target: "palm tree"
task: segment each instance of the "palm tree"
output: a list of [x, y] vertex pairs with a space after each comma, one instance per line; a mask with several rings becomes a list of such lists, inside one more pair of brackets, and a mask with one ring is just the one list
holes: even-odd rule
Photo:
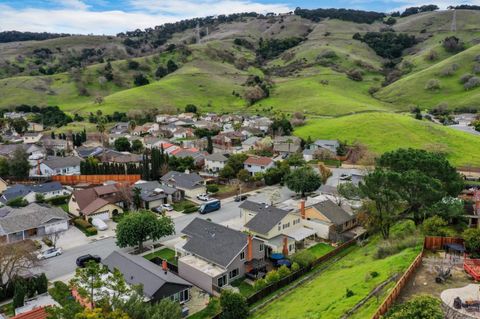
[[104, 135], [106, 130], [105, 123], [106, 122], [104, 117], [100, 117], [97, 122], [97, 123], [96, 127], [98, 132], [100, 133], [102, 148], [103, 152], [102, 159], [103, 163], [105, 160], [105, 150]]

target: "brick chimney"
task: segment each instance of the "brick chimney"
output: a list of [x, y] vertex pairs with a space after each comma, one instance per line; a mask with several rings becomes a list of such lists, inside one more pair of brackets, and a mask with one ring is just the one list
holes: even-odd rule
[[282, 252], [284, 256], [288, 256], [289, 251], [288, 246], [288, 238], [285, 236], [283, 239], [283, 248]]
[[248, 263], [246, 268], [247, 272], [250, 272], [253, 268], [251, 262], [253, 259], [253, 236], [250, 234], [249, 233], [247, 240], [247, 251], [246, 262]]
[[167, 261], [164, 259], [162, 261], [162, 269], [164, 270], [165, 274], [167, 273], [168, 269]]
[[302, 219], [305, 219], [306, 218], [305, 209], [305, 199], [302, 198], [300, 201], [300, 214]]

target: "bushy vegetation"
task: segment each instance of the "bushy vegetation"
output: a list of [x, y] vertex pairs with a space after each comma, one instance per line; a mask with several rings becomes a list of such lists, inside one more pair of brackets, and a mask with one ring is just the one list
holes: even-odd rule
[[386, 315], [385, 314], [385, 319], [404, 319], [408, 318], [425, 319], [440, 319], [445, 318], [442, 308], [442, 303], [439, 299], [429, 295], [419, 295], [413, 297], [409, 300], [403, 303], [396, 305], [390, 309]]
[[439, 10], [439, 7], [436, 5], [430, 4], [432, 5], [425, 5], [417, 7], [412, 7], [406, 8], [402, 14], [401, 13], [401, 17], [405, 17], [416, 14], [424, 12], [427, 12]]
[[325, 18], [336, 19], [347, 21], [350, 21], [358, 23], [366, 23], [370, 24], [376, 21], [381, 20], [385, 17], [384, 13], [375, 12], [371, 11], [367, 11], [348, 9], [311, 9], [313, 10], [306, 9], [296, 8], [294, 12], [295, 14], [303, 18], [309, 19], [315, 22], [318, 22]]
[[266, 39], [260, 38], [259, 45], [257, 51], [257, 55], [263, 59], [270, 59], [275, 57], [287, 50], [298, 45], [302, 40], [302, 38], [296, 37], [290, 37], [292, 38], [280, 39]]
[[360, 33], [355, 33], [352, 39], [358, 40], [364, 42], [368, 45], [380, 56], [386, 58], [393, 59], [401, 57], [403, 50], [411, 47], [416, 44], [415, 36], [404, 33], [386, 32], [368, 32], [362, 36]]
[[56, 38], [70, 36], [70, 34], [61, 33], [61, 34], [57, 33], [37, 32], [31, 32], [9, 31], [2, 31], [0, 34], [0, 43], [14, 42], [21, 41], [39, 41]]

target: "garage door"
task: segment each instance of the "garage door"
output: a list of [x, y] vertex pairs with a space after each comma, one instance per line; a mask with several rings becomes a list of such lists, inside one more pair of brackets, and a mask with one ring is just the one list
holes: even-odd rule
[[88, 216], [91, 217], [93, 220], [93, 218], [97, 218], [102, 220], [105, 221], [109, 220], [110, 219], [109, 217], [109, 213], [107, 212], [102, 212], [104, 213], [99, 213], [92, 215]]

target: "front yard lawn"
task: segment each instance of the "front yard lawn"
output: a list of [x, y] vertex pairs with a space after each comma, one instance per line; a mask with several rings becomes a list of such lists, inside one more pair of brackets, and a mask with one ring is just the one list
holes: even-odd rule
[[[317, 318], [340, 318], [356, 304], [370, 293], [373, 289], [396, 273], [400, 274], [406, 270], [422, 249], [421, 244], [406, 249], [382, 259], [374, 258], [378, 248], [382, 241], [378, 236], [372, 236], [368, 244], [363, 247], [355, 246], [347, 256], [339, 260], [329, 268], [307, 283], [296, 288], [294, 290], [255, 312], [251, 318], [262, 319]], [[372, 298], [349, 318], [370, 318], [383, 300], [388, 290], [394, 285], [392, 283], [383, 290], [378, 299]], [[347, 289], [353, 292], [353, 296], [347, 297], [346, 293]], [[376, 272], [375, 276], [370, 274]]]
[[149, 253], [143, 257], [149, 260], [150, 260], [156, 257], [167, 260], [168, 262], [172, 264], [177, 265], [177, 259], [175, 256], [175, 251], [169, 248], [163, 248], [159, 250], [152, 253]]
[[334, 247], [325, 243], [319, 243], [307, 249], [310, 252], [314, 255], [316, 259], [317, 259], [326, 254], [334, 249]]
[[251, 295], [256, 291], [253, 286], [245, 282], [245, 278], [241, 278], [236, 280], [231, 283], [230, 282], [231, 286], [238, 288], [240, 293], [241, 294], [245, 297], [247, 297]]
[[188, 212], [189, 213], [197, 210], [193, 210], [193, 207], [196, 207], [198, 210], [198, 205], [195, 203], [186, 199], [181, 200], [183, 201], [177, 202], [172, 204], [174, 210], [180, 212], [187, 210]]

